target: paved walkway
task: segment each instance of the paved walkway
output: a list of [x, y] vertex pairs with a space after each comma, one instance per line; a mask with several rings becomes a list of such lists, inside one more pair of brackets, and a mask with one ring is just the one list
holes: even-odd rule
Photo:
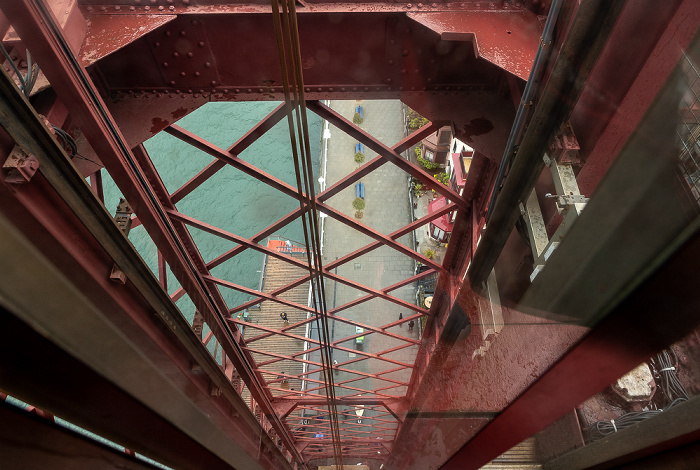
[[[409, 176], [391, 163], [387, 163], [364, 178], [366, 208], [360, 222], [386, 235], [412, 221], [411, 209], [408, 197]], [[389, 247], [382, 247], [337, 268], [339, 275], [372, 288], [381, 289], [412, 276], [414, 272], [414, 260]], [[355, 106], [363, 105], [364, 121], [360, 126], [388, 146], [393, 146], [405, 136], [402, 104], [398, 101], [333, 101], [330, 106], [348, 119], [353, 119]], [[326, 184], [330, 186], [359, 166], [354, 160], [356, 140], [330, 125]], [[328, 263], [370, 243], [372, 239], [330, 218], [325, 218], [324, 263]], [[375, 299], [337, 314], [372, 326], [382, 326], [409, 315], [409, 311], [391, 302]], [[400, 340], [373, 333], [365, 335], [363, 345], [357, 345], [354, 340], [344, 342], [339, 346], [376, 355], [404, 343]], [[327, 305], [329, 309], [364, 296], [363, 291], [327, 280], [326, 289]], [[330, 205], [353, 218], [355, 212], [352, 203], [355, 198], [354, 184], [329, 200]], [[344, 367], [374, 374], [396, 368], [396, 365], [375, 359], [370, 359], [351, 363]], [[385, 354], [384, 357], [413, 365], [417, 351], [416, 345]], [[347, 384], [362, 389], [373, 389], [391, 386], [391, 382], [367, 378]], [[333, 322], [332, 335], [334, 341], [355, 334], [354, 327], [340, 322]], [[415, 286], [411, 284], [391, 292], [394, 296], [415, 304]], [[411, 332], [403, 325], [386, 330], [413, 339], [418, 339], [418, 327]], [[336, 350], [333, 358], [340, 363], [359, 358], [358, 353]], [[408, 382], [411, 375], [411, 368], [386, 374], [387, 378]], [[388, 395], [403, 396], [406, 391], [404, 386], [380, 392]], [[339, 372], [335, 378], [336, 384], [354, 377], [354, 374]], [[398, 242], [413, 248], [413, 234], [401, 238]], [[365, 148], [365, 162], [371, 161], [377, 154]], [[339, 388], [336, 392], [339, 396], [358, 392]]]

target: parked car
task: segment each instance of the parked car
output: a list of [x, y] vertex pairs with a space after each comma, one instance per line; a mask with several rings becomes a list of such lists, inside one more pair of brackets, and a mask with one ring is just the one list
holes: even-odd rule
[[[355, 340], [356, 345], [362, 345], [364, 341], [364, 335], [360, 336], [358, 336]], [[359, 327], [356, 327], [355, 330], [356, 334], [360, 334], [364, 332], [363, 328]]]

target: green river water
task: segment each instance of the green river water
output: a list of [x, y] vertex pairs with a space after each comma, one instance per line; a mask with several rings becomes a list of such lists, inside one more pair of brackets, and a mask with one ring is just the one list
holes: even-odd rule
[[[177, 204], [177, 210], [240, 236], [249, 238], [298, 207], [297, 201], [231, 167], [227, 166]], [[178, 125], [224, 149], [228, 148], [278, 105], [273, 102], [248, 102], [244, 103], [209, 103], [179, 121]], [[210, 156], [163, 132], [145, 142], [145, 146], [168, 190], [172, 193], [190, 179], [214, 159]], [[296, 185], [287, 120], [283, 119], [239, 156], [245, 161], [290, 184]], [[254, 289], [258, 289], [263, 255], [252, 250], [247, 251], [211, 270], [214, 276]], [[234, 247], [234, 243], [190, 227], [190, 232], [206, 262], [210, 261]], [[143, 227], [131, 229], [129, 238], [144, 260], [157, 276], [157, 250]], [[314, 168], [314, 182], [318, 177], [322, 120], [309, 112], [309, 132]], [[122, 193], [105, 173], [104, 183], [105, 205], [113, 215]], [[302, 223], [297, 219], [276, 233], [282, 238], [303, 241]], [[250, 299], [249, 295], [224, 288], [219, 288], [230, 308]], [[177, 302], [184, 316], [191, 321], [195, 308], [186, 295]], [[173, 293], [179, 286], [172, 274], [168, 272], [168, 292]]]

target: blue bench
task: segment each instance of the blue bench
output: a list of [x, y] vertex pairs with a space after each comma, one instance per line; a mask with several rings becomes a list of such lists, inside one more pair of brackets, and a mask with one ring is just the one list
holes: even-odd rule
[[360, 198], [364, 199], [365, 195], [364, 188], [364, 183], [361, 182], [356, 184], [356, 197], [360, 197]]
[[364, 119], [363, 114], [363, 110], [362, 106], [358, 106], [355, 108], [355, 112], [360, 114], [360, 116], [363, 120]]
[[363, 144], [358, 142], [355, 146], [355, 153], [361, 152], [364, 153], [364, 146]]

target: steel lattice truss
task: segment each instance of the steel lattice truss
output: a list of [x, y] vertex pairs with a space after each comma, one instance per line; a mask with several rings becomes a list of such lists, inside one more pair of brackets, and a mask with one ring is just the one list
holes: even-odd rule
[[[286, 418], [286, 425], [304, 459], [330, 457], [332, 450], [323, 382], [326, 371], [320, 361], [312, 358], [320, 348], [319, 339], [303, 336], [306, 325], [315, 322], [317, 313], [306, 304], [290, 300], [285, 296], [295, 288], [308, 288], [310, 276], [302, 253], [289, 253], [264, 244], [265, 240], [300, 217], [301, 209], [295, 209], [248, 239], [199, 220], [196, 215], [181, 213], [175, 205], [226, 166], [231, 166], [267, 185], [269, 189], [306, 202], [308, 198], [296, 188], [237, 157], [286, 116], [284, 108], [281, 104], [228, 149], [222, 149], [178, 125], [171, 125], [164, 131], [216, 159], [172, 193], [168, 192], [143, 145], [135, 149], [135, 155], [197, 267], [198, 273], [205, 281], [207, 291], [229, 314], [227, 321], [243, 349], [249, 354], [257, 376], [280, 419]], [[320, 102], [309, 102], [308, 107], [379, 155], [317, 195], [316, 203], [328, 216], [374, 240], [340, 258], [325, 265], [324, 274], [328, 280], [357, 289], [362, 295], [351, 301], [328, 310], [329, 320], [364, 329], [362, 333], [333, 339], [332, 349], [358, 356], [335, 364], [333, 374], [343, 374], [343, 380], [336, 380], [343, 455], [387, 458], [400, 423], [389, 404], [404, 399], [409, 380], [393, 378], [401, 371], [408, 378], [415, 364], [390, 358], [392, 353], [421, 344], [416, 340], [390, 330], [429, 314], [428, 310], [392, 295], [393, 291], [441, 271], [441, 265], [395, 240], [458, 207], [454, 202], [389, 234], [381, 233], [332, 207], [327, 200], [389, 161], [455, 201], [462, 201], [457, 195], [399, 154], [440, 127], [442, 123], [430, 123], [390, 148]], [[389, 247], [430, 268], [382, 289], [372, 288], [335, 274], [337, 268], [381, 247]], [[211, 270], [247, 250], [253, 250], [298, 270], [298, 276], [271, 292], [261, 292], [212, 275]], [[209, 327], [207, 335], [202, 333], [207, 322], [198, 311], [193, 320], [193, 329], [210, 350], [266, 429], [273, 429], [260, 412], [259, 398], [241, 380], [218, 335]], [[410, 312], [404, 318], [382, 325], [372, 325], [344, 317], [342, 313], [377, 299], [395, 304]], [[302, 313], [304, 318], [277, 328], [245, 321], [235, 314], [263, 303]], [[234, 247], [205, 263], [187, 227], [195, 228], [234, 243]], [[392, 347], [372, 354], [352, 347], [356, 338], [370, 334], [393, 339]], [[220, 288], [232, 289], [253, 296], [250, 301], [231, 307], [226, 304]], [[286, 341], [289, 345], [283, 353], [269, 345]], [[369, 363], [370, 373], [355, 369], [362, 361]], [[178, 301], [186, 292], [180, 288], [171, 298]], [[165, 270], [164, 258], [159, 256], [161, 279]], [[283, 363], [286, 370], [303, 371], [298, 373], [279, 371]], [[304, 382], [304, 389], [290, 387]], [[309, 346], [305, 349], [297, 345], [304, 343]]]

